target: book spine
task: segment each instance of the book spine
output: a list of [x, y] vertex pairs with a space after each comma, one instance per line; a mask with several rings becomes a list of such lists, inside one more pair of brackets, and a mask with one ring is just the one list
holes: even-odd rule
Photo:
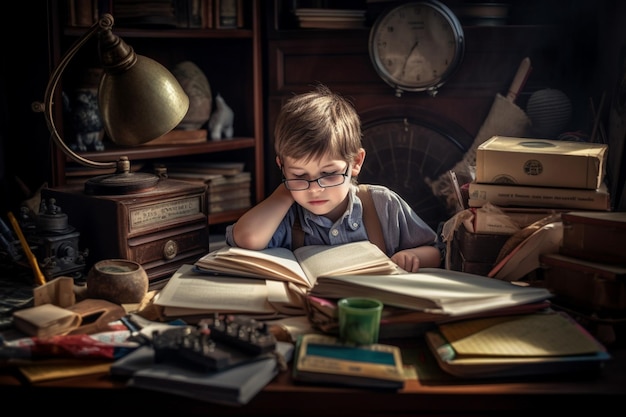
[[216, 14], [215, 18], [216, 28], [220, 29], [233, 28], [237, 28], [237, 7], [238, 3], [237, 0], [215, 0], [215, 10]]
[[225, 202], [233, 200], [240, 200], [247, 199], [249, 205], [250, 191], [248, 188], [241, 188], [239, 189], [234, 189], [227, 192], [217, 193], [208, 193], [207, 197], [209, 204], [216, 203]]
[[250, 208], [251, 202], [249, 196], [244, 198], [236, 198], [231, 200], [227, 200], [219, 202], [209, 202], [208, 207], [208, 213], [213, 214], [229, 210], [233, 210], [243, 208]]
[[210, 29], [214, 28], [214, 9], [213, 0], [202, 0], [202, 27], [206, 29]]
[[511, 234], [535, 222], [559, 211], [555, 209], [525, 209], [530, 211], [511, 211], [515, 209], [509, 209], [501, 208], [503, 214], [488, 212], [484, 209], [479, 208], [474, 211], [474, 233], [501, 234]]
[[497, 206], [513, 206], [593, 210], [610, 210], [610, 196], [605, 189], [592, 190], [549, 187], [531, 187], [478, 183], [472, 182], [469, 186], [469, 207], [481, 207], [488, 202]]

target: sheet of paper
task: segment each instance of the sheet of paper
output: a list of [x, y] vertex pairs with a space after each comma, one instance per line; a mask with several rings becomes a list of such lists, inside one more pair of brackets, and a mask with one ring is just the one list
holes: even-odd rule
[[192, 265], [182, 265], [161, 291], [154, 303], [161, 306], [203, 310], [224, 311], [267, 312], [272, 310], [268, 305], [268, 293], [265, 280], [228, 277], [222, 276], [218, 277], [195, 273]]
[[558, 356], [567, 355], [586, 354], [598, 352], [601, 348], [595, 340], [590, 337], [575, 323], [558, 313], [539, 313], [530, 315], [494, 317], [457, 322], [440, 325], [440, 330], [459, 356]]
[[288, 288], [286, 283], [281, 281], [265, 280], [267, 294], [267, 298], [270, 303], [290, 303], [291, 299], [288, 292]]

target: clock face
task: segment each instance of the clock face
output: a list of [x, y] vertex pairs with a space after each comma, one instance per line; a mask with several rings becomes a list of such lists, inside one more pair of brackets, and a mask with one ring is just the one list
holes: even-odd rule
[[435, 230], [440, 222], [448, 219], [450, 215], [442, 199], [434, 195], [425, 178], [436, 179], [463, 158], [465, 148], [462, 143], [471, 143], [471, 136], [461, 138], [455, 137], [434, 126], [430, 126], [421, 121], [404, 118], [396, 118], [376, 121], [363, 126], [363, 146], [366, 151], [366, 159], [358, 178], [359, 183], [384, 185], [398, 193], [416, 212], [419, 216]]
[[464, 51], [463, 30], [457, 18], [445, 5], [435, 1], [425, 1], [423, 2], [411, 2], [403, 4], [383, 13], [374, 24], [370, 32], [369, 47], [370, 56], [375, 69], [383, 80], [396, 89], [398, 96], [403, 91], [429, 91], [433, 96], [436, 91], [456, 69], [459, 65]]

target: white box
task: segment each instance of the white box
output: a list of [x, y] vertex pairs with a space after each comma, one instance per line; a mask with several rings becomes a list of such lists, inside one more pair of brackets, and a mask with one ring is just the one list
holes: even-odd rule
[[605, 176], [608, 145], [593, 143], [540, 139], [494, 136], [478, 146], [476, 157], [476, 182], [481, 183], [515, 184], [519, 185], [595, 189], [599, 188], [603, 182]]

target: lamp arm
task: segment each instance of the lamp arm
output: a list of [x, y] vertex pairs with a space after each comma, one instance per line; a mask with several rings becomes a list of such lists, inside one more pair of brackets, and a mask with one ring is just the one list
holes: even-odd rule
[[54, 95], [62, 75], [68, 64], [80, 49], [91, 37], [102, 29], [108, 29], [112, 27], [113, 23], [113, 17], [109, 14], [104, 14], [99, 20], [90, 27], [88, 31], [79, 38], [66, 53], [61, 60], [59, 64], [55, 69], [47, 85], [44, 102], [34, 102], [31, 109], [36, 112], [43, 112], [54, 143], [62, 149], [64, 153], [77, 163], [94, 168], [116, 168], [118, 162], [102, 162], [92, 161], [81, 156], [72, 150], [61, 138], [54, 122], [54, 118], [52, 112], [54, 101]]

